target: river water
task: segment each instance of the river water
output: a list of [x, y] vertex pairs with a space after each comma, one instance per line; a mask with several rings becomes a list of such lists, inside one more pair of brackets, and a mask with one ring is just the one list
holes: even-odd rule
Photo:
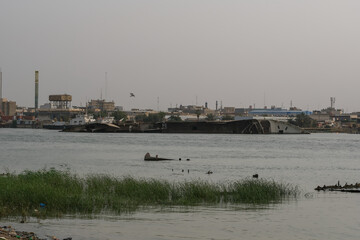
[[[119, 177], [128, 176], [162, 179], [177, 181], [200, 179], [212, 182], [223, 182], [247, 178], [257, 173], [260, 178], [270, 179], [298, 186], [301, 190], [301, 197], [279, 204], [256, 206], [243, 205], [227, 206], [214, 206], [182, 208], [178, 207], [164, 208], [157, 207], [141, 209], [133, 213], [116, 216], [101, 215], [91, 219], [70, 216], [66, 216], [62, 219], [32, 220], [24, 224], [13, 222], [11, 224], [21, 230], [33, 231], [42, 236], [54, 234], [61, 239], [70, 236], [77, 239], [241, 239], [360, 239], [360, 194], [352, 193], [317, 192], [313, 190], [317, 185], [328, 185], [360, 182], [360, 135], [338, 134], [282, 135], [168, 134], [94, 133], [64, 133], [50, 130], [28, 129], [0, 129], [0, 173], [8, 171], [19, 173], [24, 170], [37, 170], [45, 168], [67, 169], [79, 175], [95, 173], [104, 173]], [[146, 162], [143, 159], [146, 152], [161, 157], [174, 158], [176, 161]], [[4, 220], [0, 220], [0, 224], [9, 224]], [[214, 173], [210, 175], [204, 174], [209, 170]]]

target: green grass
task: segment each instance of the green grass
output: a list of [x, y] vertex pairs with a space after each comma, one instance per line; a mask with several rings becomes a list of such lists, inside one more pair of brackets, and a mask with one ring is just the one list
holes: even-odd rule
[[[278, 202], [288, 197], [296, 197], [299, 193], [296, 187], [277, 183], [273, 181], [249, 179], [225, 184], [215, 184], [200, 180], [196, 181], [172, 183], [164, 180], [146, 179], [136, 179], [132, 177], [117, 178], [106, 175], [93, 175], [82, 178], [68, 172], [53, 170], [26, 171], [20, 174], [7, 174], [0, 177], [0, 217], [17, 216], [27, 217], [32, 216], [38, 217], [53, 216], [60, 216], [64, 214], [97, 214], [105, 211], [117, 213], [133, 211], [142, 206], [172, 206], [191, 206], [205, 204], [231, 203], [236, 204], [241, 203], [260, 204]], [[41, 208], [39, 203], [45, 203], [45, 207]]]

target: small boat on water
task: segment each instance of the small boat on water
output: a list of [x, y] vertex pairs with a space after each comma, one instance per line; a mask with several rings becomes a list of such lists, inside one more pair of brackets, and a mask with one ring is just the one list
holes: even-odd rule
[[45, 129], [56, 130], [61, 130], [65, 128], [66, 127], [66, 123], [62, 121], [55, 121], [57, 122], [53, 122], [52, 124], [43, 125], [44, 130]]
[[154, 157], [151, 156], [150, 153], [146, 153], [144, 157], [144, 160], [147, 161], [161, 161], [168, 160], [172, 160], [174, 159], [162, 158], [158, 157], [158, 155], [157, 155]]

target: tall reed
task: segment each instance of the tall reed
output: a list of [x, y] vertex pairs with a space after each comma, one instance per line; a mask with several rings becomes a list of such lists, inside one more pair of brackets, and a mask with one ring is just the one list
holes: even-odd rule
[[49, 169], [51, 170], [27, 171], [20, 174], [7, 174], [0, 177], [0, 217], [9, 216], [59, 216], [66, 213], [93, 214], [108, 211], [117, 213], [134, 210], [141, 206], [152, 205], [182, 205], [217, 204], [221, 202], [232, 203], [250, 203], [254, 204], [276, 202], [288, 197], [297, 197], [298, 189], [289, 185], [280, 184], [273, 181], [248, 179], [225, 184], [215, 184], [200, 180], [194, 181], [173, 183], [165, 180], [147, 179], [136, 179], [132, 177], [117, 178], [107, 175], [99, 175], [95, 174], [82, 178], [70, 173]]

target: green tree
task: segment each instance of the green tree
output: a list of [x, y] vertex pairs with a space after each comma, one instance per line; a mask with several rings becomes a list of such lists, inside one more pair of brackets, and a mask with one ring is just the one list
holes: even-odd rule
[[159, 112], [158, 114], [159, 122], [162, 121], [164, 121], [164, 119], [166, 115], [167, 114], [163, 112]]
[[107, 116], [107, 112], [105, 111], [101, 111], [99, 112], [94, 112], [93, 115], [95, 119], [100, 118], [106, 117]]
[[121, 121], [126, 121], [127, 117], [126, 113], [125, 113], [122, 111], [116, 111], [112, 113], [112, 115], [116, 121], [118, 121], [122, 119], [124, 119]]
[[167, 121], [172, 122], [181, 122], [182, 120], [180, 116], [176, 115], [171, 115], [168, 119]]
[[11, 124], [12, 129], [13, 128], [17, 128], [17, 120], [13, 120]]
[[201, 111], [200, 110], [196, 110], [195, 113], [197, 115], [197, 119], [199, 122], [199, 118], [201, 114]]
[[306, 115], [303, 113], [301, 113], [296, 116], [294, 120], [290, 119], [288, 122], [294, 125], [304, 128], [316, 127], [317, 125], [317, 121], [312, 119], [307, 115]]
[[150, 114], [146, 117], [148, 118], [145, 118], [145, 122], [149, 122], [153, 123], [158, 122], [162, 122], [164, 119], [166, 114], [164, 112], [160, 112], [158, 113]]
[[143, 114], [137, 115], [135, 118], [136, 121], [141, 122], [154, 123], [158, 122], [162, 122], [164, 120], [165, 114], [164, 112], [158, 112], [160, 113], [148, 114], [150, 115]]
[[222, 120], [234, 120], [234, 117], [229, 115], [226, 115], [222, 117]]
[[211, 114], [207, 114], [206, 116], [206, 120], [210, 121], [214, 121], [215, 119], [215, 115], [210, 113]]
[[135, 116], [135, 121], [140, 122], [144, 122], [144, 119], [148, 117], [144, 114], [140, 114]]

